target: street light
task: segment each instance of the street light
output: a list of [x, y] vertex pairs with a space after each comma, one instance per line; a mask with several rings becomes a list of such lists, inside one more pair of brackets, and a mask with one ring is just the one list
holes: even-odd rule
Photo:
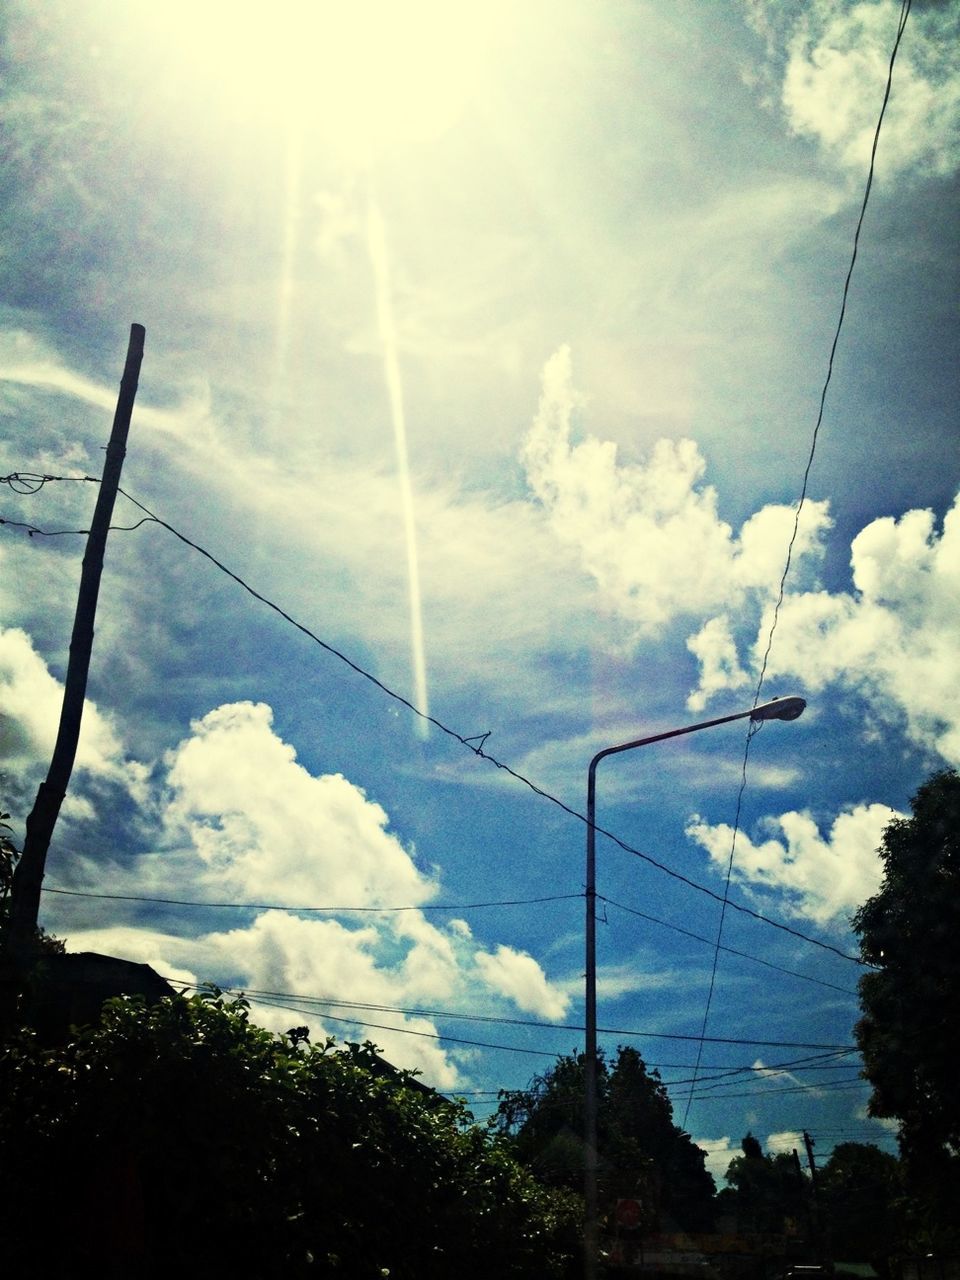
[[585, 1005], [585, 1076], [584, 1117], [585, 1163], [584, 1185], [585, 1195], [584, 1266], [585, 1280], [595, 1280], [597, 1272], [598, 1239], [597, 1154], [597, 1037], [596, 1014], [596, 928], [595, 823], [596, 771], [599, 761], [608, 756], [744, 718], [754, 721], [780, 720], [793, 721], [801, 715], [807, 704], [803, 698], [794, 696], [776, 699], [748, 710], [605, 748], [592, 757], [588, 772], [587, 813], [585, 942], [586, 946]]

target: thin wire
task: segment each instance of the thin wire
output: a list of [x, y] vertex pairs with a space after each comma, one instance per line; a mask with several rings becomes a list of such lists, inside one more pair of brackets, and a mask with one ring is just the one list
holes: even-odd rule
[[[321, 1007], [311, 1010], [316, 1015], [329, 1008], [396, 1014], [408, 1017], [442, 1018], [468, 1022], [548, 1030], [582, 1032], [586, 1028], [581, 1024], [571, 1024], [473, 1014], [430, 1008], [409, 1008], [376, 1003], [334, 999], [300, 993], [282, 992], [258, 989], [220, 987], [225, 993], [285, 1000], [294, 1000]], [[855, 1046], [819, 1043], [712, 1037], [710, 1043], [757, 1047], [798, 1048], [828, 1051], [832, 1053], [856, 1052]], [[605, 1027], [597, 1029], [606, 1034], [692, 1042], [698, 1040], [697, 1036], [622, 1028]], [[205, 984], [183, 983], [168, 976], [166, 981], [178, 986], [201, 988]], [[390, 1030], [403, 1031], [402, 1027], [389, 1027]], [[333, 1016], [323, 1012], [324, 1017]]]
[[[832, 378], [835, 357], [845, 317], [849, 291], [858, 254], [860, 236], [872, 187], [879, 139], [892, 88], [894, 66], [912, 5], [912, 0], [902, 0], [896, 36], [890, 57], [885, 89], [873, 139], [866, 183], [854, 235], [851, 257], [843, 288], [840, 311], [831, 346], [815, 424], [790, 538], [754, 697], [754, 706], [758, 706], [782, 605], [785, 597], [785, 588], [798, 535], [801, 514], [807, 495], [808, 485], [824, 415], [826, 400]], [[717, 936], [714, 960], [703, 1019], [703, 1030], [707, 1027], [715, 986], [716, 974], [736, 847], [742, 796], [746, 783], [746, 773], [753, 728], [752, 722], [745, 741], [742, 781], [737, 803], [737, 816], [734, 825]], [[682, 1126], [685, 1127], [693, 1097], [694, 1084], [687, 1099]]]
[[463, 911], [473, 909], [540, 904], [557, 901], [582, 900], [583, 894], [568, 894], [519, 899], [473, 902], [458, 904], [436, 904], [385, 906], [351, 906], [307, 905], [242, 902], [218, 902], [81, 891], [43, 885], [41, 891], [60, 895], [84, 898], [203, 908], [266, 910], [307, 913], [370, 913], [381, 914], [419, 911]]
[[[427, 902], [419, 906], [302, 906], [292, 902], [216, 902], [178, 897], [151, 897], [143, 893], [97, 893], [76, 888], [61, 888], [52, 884], [42, 884], [40, 892], [62, 896], [113, 902], [145, 902], [158, 906], [183, 906], [240, 911], [288, 911], [313, 914], [328, 913], [334, 915], [386, 915], [410, 911], [472, 911], [510, 906], [536, 906], [549, 902], [582, 901], [583, 893], [555, 893], [542, 897], [514, 897], [482, 902]], [[839, 992], [846, 996], [856, 996], [854, 989], [790, 969], [733, 947], [723, 946], [721, 950], [776, 971]], [[713, 941], [678, 925], [649, 914], [598, 893], [598, 900], [658, 925], [713, 947]]]
[[834, 361], [845, 316], [849, 290], [858, 253], [859, 240], [872, 187], [878, 143], [885, 114], [891, 92], [894, 66], [912, 5], [912, 0], [902, 0], [897, 32], [890, 59], [885, 90], [873, 140], [866, 184], [855, 231], [852, 253], [843, 289], [840, 312], [831, 347], [826, 376], [821, 393], [818, 413], [814, 429], [788, 550], [759, 677], [756, 693], [758, 702], [763, 683], [781, 608], [784, 598], [786, 581], [791, 565], [793, 552], [798, 533], [801, 511], [806, 499], [809, 477], [811, 472], [823, 419], [827, 394], [832, 378]]
[[[755, 735], [759, 732], [763, 722], [750, 720], [746, 736], [740, 782], [737, 798], [731, 845], [724, 884], [724, 890], [714, 949], [709, 985], [701, 1027], [701, 1037], [705, 1036], [716, 983], [723, 930], [729, 898], [729, 889], [732, 873], [737, 833], [739, 827], [743, 798], [747, 781], [747, 768], [751, 743]], [[690, 1090], [686, 1103], [681, 1128], [685, 1129], [699, 1071], [703, 1049], [703, 1039], [700, 1040]], [[758, 705], [758, 697], [754, 697], [754, 706]]]
[[[290, 615], [278, 605], [260, 593], [208, 551], [151, 511], [121, 488], [119, 492], [146, 515], [147, 520], [164, 528], [180, 541], [204, 557], [245, 591], [315, 643], [418, 717], [467, 748], [474, 754], [507, 774], [584, 825], [590, 825], [584, 815], [482, 748], [490, 732], [466, 737], [452, 729], [435, 717], [424, 712]], [[860, 958], [724, 896], [635, 848], [601, 826], [594, 824], [595, 831], [608, 839], [624, 851], [663, 872], [667, 875], [745, 915], [862, 967], [875, 968]]]
[[[756, 1063], [745, 1066], [725, 1068], [703, 1068], [718, 1073], [708, 1077], [701, 1077], [701, 1083], [724, 1080], [728, 1083], [732, 1083], [731, 1077], [751, 1073], [756, 1073], [776, 1075], [800, 1071], [832, 1069], [859, 1069], [858, 1064], [837, 1061], [855, 1054], [859, 1055], [859, 1050], [854, 1047], [830, 1052], [820, 1053], [784, 1062], [769, 1064]], [[678, 1079], [670, 1082], [674, 1087], [689, 1083], [689, 1079]], [[684, 1064], [685, 1068], [689, 1070], [690, 1064]]]
[[[37, 536], [50, 537], [73, 536], [85, 536], [90, 533], [90, 529], [68, 530], [44, 530], [27, 523], [0, 517], [0, 524], [22, 529], [31, 537]], [[154, 517], [145, 517], [135, 524], [129, 526], [111, 525], [107, 528], [109, 532], [134, 531], [146, 524], [155, 522]]]
[[[324, 1017], [328, 1020], [365, 1028], [395, 1032], [449, 1043], [542, 1057], [559, 1055], [552, 1051], [532, 1049], [516, 1046], [486, 1042], [422, 1031], [406, 1027], [399, 1027], [371, 1022], [364, 1020], [325, 1013]], [[313, 1016], [317, 1011], [303, 1008], [286, 1002], [249, 995], [249, 1000], [254, 1004], [283, 1009], [306, 1016]]]
[[[720, 946], [721, 950], [788, 975], [849, 995], [854, 996], [858, 994], [855, 990], [843, 987], [771, 962], [728, 946]], [[598, 900], [645, 920], [655, 923], [682, 935], [711, 946], [715, 945], [714, 941], [677, 925], [618, 902], [598, 893], [596, 896]]]
[[[149, 904], [201, 908], [245, 910], [273, 910], [295, 913], [368, 914], [385, 914], [420, 911], [427, 912], [464, 911], [477, 909], [535, 905], [561, 901], [582, 900], [583, 893], [541, 896], [533, 898], [438, 904], [363, 906], [304, 905], [285, 903], [233, 902], [197, 900], [74, 890], [43, 884], [41, 892], [87, 899], [136, 902]], [[791, 969], [724, 945], [722, 950], [779, 972], [855, 997], [856, 991]], [[613, 900], [598, 893], [598, 899], [627, 913], [662, 926], [684, 936], [712, 946], [712, 940], [677, 925]]]
[[[770, 1067], [760, 1066], [755, 1068], [755, 1074], [762, 1080], [786, 1077], [794, 1081], [797, 1073], [801, 1071], [821, 1071], [829, 1067], [860, 1071], [859, 1063], [838, 1063], [836, 1059], [850, 1055], [846, 1053], [827, 1054], [821, 1055], [820, 1060], [811, 1060], [806, 1065]], [[696, 1082], [703, 1093], [720, 1092], [731, 1087], [741, 1087], [744, 1083], [743, 1079], [732, 1078], [744, 1072], [728, 1072], [715, 1075], [711, 1077], [702, 1077]], [[691, 1079], [670, 1081], [672, 1088], [689, 1084]], [[843, 1080], [839, 1081], [834, 1080], [833, 1083], [850, 1083]]]
[[0, 477], [0, 484], [6, 485], [14, 492], [21, 495], [31, 495], [37, 493], [48, 483], [54, 481], [70, 481], [100, 483], [100, 478], [89, 476], [62, 476], [43, 473], [15, 472], [8, 475]]
[[695, 1097], [698, 1102], [710, 1102], [751, 1097], [805, 1093], [815, 1090], [823, 1092], [845, 1092], [860, 1089], [868, 1089], [872, 1087], [870, 1083], [865, 1081], [827, 1082], [821, 1085], [809, 1084], [765, 1090], [752, 1090], [714, 1094], [703, 1092], [696, 1092]]

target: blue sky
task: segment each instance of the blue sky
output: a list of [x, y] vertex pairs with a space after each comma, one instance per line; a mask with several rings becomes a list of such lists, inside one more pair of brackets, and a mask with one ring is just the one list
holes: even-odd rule
[[[586, 767], [600, 747], [751, 707], [807, 461], [900, 8], [898, 3], [543, 3], [386, 6], [12, 2], [2, 21], [7, 162], [2, 183], [0, 349], [3, 473], [99, 476], [131, 321], [146, 325], [147, 346], [122, 483], [128, 493], [369, 675], [501, 761], [562, 803], [558, 806], [416, 715], [155, 523], [110, 535], [79, 763], [48, 860], [46, 890], [239, 905], [207, 908], [44, 892], [41, 920], [76, 948], [128, 955], [178, 979], [285, 994], [255, 1008], [266, 1025], [377, 1041], [392, 1058], [488, 1114], [498, 1087], [519, 1087], [582, 1042], [584, 823]], [[729, 893], [756, 914], [727, 910], [698, 1088], [686, 1106], [712, 969], [746, 739], [739, 723], [606, 760], [599, 769], [598, 822], [633, 850], [599, 839], [599, 1018], [603, 1044], [634, 1043], [670, 1084], [677, 1114], [720, 1172], [748, 1127], [776, 1151], [808, 1129], [822, 1154], [847, 1137], [893, 1144], [889, 1130], [866, 1118], [855, 1058], [813, 1059], [852, 1042], [858, 972], [848, 917], [879, 884], [879, 834], [931, 770], [960, 762], [957, 356], [957, 5], [915, 3], [901, 47], [842, 335], [762, 693], [808, 699], [801, 721], [768, 725], [751, 743]], [[0, 716], [4, 801], [21, 830], [55, 734], [83, 538], [32, 536], [11, 523], [0, 529]], [[88, 528], [95, 486], [61, 479], [28, 496], [3, 489], [0, 516], [48, 531]], [[133, 526], [144, 512], [121, 498], [114, 524]]]

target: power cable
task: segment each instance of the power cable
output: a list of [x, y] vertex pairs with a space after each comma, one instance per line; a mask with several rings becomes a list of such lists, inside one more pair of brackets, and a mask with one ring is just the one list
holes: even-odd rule
[[416, 912], [464, 911], [474, 909], [507, 907], [540, 904], [557, 901], [582, 900], [583, 894], [567, 894], [518, 899], [449, 904], [358, 906], [307, 905], [243, 902], [220, 902], [83, 891], [43, 885], [42, 892], [88, 899], [123, 901], [153, 904], [201, 908], [248, 910], [275, 910], [284, 912], [350, 914], [360, 913], [381, 914]]
[[[759, 957], [728, 946], [720, 946], [721, 950], [788, 975], [849, 995], [857, 996], [856, 991], [829, 982], [776, 964]], [[714, 946], [714, 941], [677, 925], [618, 902], [598, 893], [597, 899], [637, 917], [660, 925], [686, 937]]]
[[[520, 899], [496, 900], [458, 903], [364, 906], [304, 905], [285, 903], [231, 902], [198, 900], [75, 890], [44, 884], [41, 892], [88, 899], [135, 902], [149, 904], [197, 908], [246, 910], [275, 910], [293, 913], [366, 914], [387, 914], [407, 912], [444, 912], [543, 904], [561, 901], [582, 900], [584, 894], [562, 894]], [[855, 991], [774, 963], [731, 947], [723, 946], [721, 950], [782, 973], [849, 995], [857, 995]], [[598, 893], [598, 899], [627, 913], [657, 924], [689, 938], [713, 946], [712, 940], [670, 922], [628, 906]]]
[[871, 1087], [868, 1081], [858, 1081], [854, 1082], [829, 1082], [825, 1085], [820, 1086], [808, 1084], [786, 1088], [710, 1094], [697, 1091], [694, 1095], [696, 1101], [701, 1102], [724, 1101], [750, 1097], [784, 1095], [794, 1093], [807, 1093], [813, 1090], [835, 1092], [840, 1092], [858, 1089], [867, 1089]]
[[[850, 286], [858, 254], [859, 242], [874, 177], [876, 157], [881, 130], [892, 88], [894, 67], [912, 5], [912, 0], [902, 0], [896, 36], [891, 53], [883, 98], [874, 135], [863, 197], [856, 225], [850, 261], [844, 284], [839, 315], [832, 342], [817, 415], [788, 547], [754, 697], [754, 706], [758, 706], [777, 626], [798, 533], [801, 514], [807, 495], [808, 485], [824, 415], [827, 394], [832, 379], [834, 361], [845, 317]], [[752, 721], [745, 740], [742, 780], [737, 802], [737, 817], [734, 825], [717, 936], [714, 960], [703, 1019], [703, 1031], [707, 1026], [714, 992], [717, 967], [734, 861], [742, 796], [745, 785], [750, 746], [755, 731]], [[685, 1108], [682, 1127], [685, 1128], [693, 1095], [693, 1084]]]
[[[227, 994], [278, 1000], [294, 1000], [316, 1006], [311, 1012], [317, 1016], [330, 1016], [325, 1011], [330, 1008], [396, 1014], [407, 1017], [441, 1018], [458, 1021], [560, 1031], [584, 1032], [583, 1025], [474, 1014], [431, 1008], [409, 1008], [377, 1003], [354, 1001], [260, 989], [219, 987]], [[709, 1043], [757, 1047], [798, 1048], [840, 1052], [856, 1052], [855, 1046], [822, 1043], [715, 1037], [708, 1037]], [[699, 1036], [611, 1027], [601, 1027], [603, 1034], [693, 1042], [698, 1041]], [[167, 981], [178, 986], [200, 988], [205, 984], [183, 983], [168, 976]], [[398, 1026], [389, 1030], [403, 1031]]]
[[[424, 712], [290, 615], [277, 604], [264, 596], [204, 548], [187, 537], [120, 488], [118, 492], [145, 513], [146, 519], [140, 523], [155, 523], [164, 528], [180, 541], [200, 554], [249, 594], [327, 652], [421, 719], [464, 746], [475, 755], [493, 765], [586, 826], [589, 820], [584, 815], [486, 751], [483, 746], [490, 732], [467, 737], [450, 728], [434, 716]], [[622, 849], [672, 878], [736, 911], [862, 967], [876, 968], [860, 958], [725, 896], [686, 876], [629, 844], [601, 826], [594, 824], [595, 831]], [[33, 529], [34, 533], [46, 535], [43, 530]]]

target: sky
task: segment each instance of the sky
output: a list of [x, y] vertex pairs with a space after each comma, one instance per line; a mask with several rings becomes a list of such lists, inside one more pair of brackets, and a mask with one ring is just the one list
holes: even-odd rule
[[853, 1039], [860, 969], [850, 916], [879, 887], [881, 833], [931, 772], [960, 763], [960, 459], [957, 405], [958, 4], [915, 2], [900, 47], [816, 447], [798, 512], [901, 9], [896, 0], [528, 1], [522, 4], [147, 4], [137, 0], [11, 0], [0, 19], [5, 160], [0, 181], [0, 473], [58, 478], [0, 486], [0, 787], [18, 838], [52, 751], [87, 528], [132, 322], [146, 326], [146, 350], [101, 589], [80, 754], [47, 861], [40, 921], [70, 946], [144, 961], [175, 982], [247, 990], [261, 1024], [374, 1043], [486, 1119], [497, 1099], [583, 1046], [585, 782], [591, 756], [605, 747], [751, 709], [757, 695], [805, 697], [805, 715], [748, 737], [745, 719], [604, 759], [597, 776], [598, 898], [598, 1018], [604, 1050], [631, 1043], [667, 1083], [678, 1121], [705, 1149], [718, 1180], [748, 1129], [771, 1151], [864, 1139], [893, 1150], [891, 1126], [869, 1119]]

